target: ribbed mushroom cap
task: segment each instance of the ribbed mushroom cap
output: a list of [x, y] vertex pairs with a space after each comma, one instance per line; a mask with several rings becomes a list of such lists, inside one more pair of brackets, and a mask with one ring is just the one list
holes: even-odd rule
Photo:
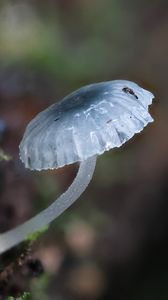
[[148, 123], [154, 121], [148, 112], [148, 107], [152, 102], [153, 94], [142, 88], [132, 82], [124, 80], [111, 81], [93, 84], [83, 87], [67, 96], [60, 102], [52, 105], [48, 108], [37, 115], [28, 125], [20, 145], [20, 155], [21, 159], [27, 168], [38, 170], [58, 168], [78, 161], [82, 161], [94, 155], [100, 155], [105, 151], [115, 147], [119, 147], [128, 140], [136, 133], [140, 132]]

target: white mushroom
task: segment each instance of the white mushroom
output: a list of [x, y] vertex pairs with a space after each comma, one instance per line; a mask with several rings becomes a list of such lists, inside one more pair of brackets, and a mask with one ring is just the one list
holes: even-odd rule
[[21, 242], [30, 234], [40, 229], [51, 222], [67, 209], [75, 200], [79, 198], [91, 180], [95, 167], [97, 156], [112, 148], [119, 147], [128, 140], [136, 133], [140, 132], [149, 123], [153, 121], [148, 111], [148, 107], [152, 102], [153, 94], [142, 88], [132, 82], [124, 80], [117, 80], [93, 84], [84, 87], [76, 91], [64, 98], [61, 102], [54, 104], [36, 116], [28, 125], [20, 145], [20, 157], [26, 167], [35, 170], [52, 169], [61, 167], [72, 163], [79, 162], [80, 166], [76, 177], [70, 187], [47, 208], [25, 223], [7, 232], [0, 235], [0, 254]]

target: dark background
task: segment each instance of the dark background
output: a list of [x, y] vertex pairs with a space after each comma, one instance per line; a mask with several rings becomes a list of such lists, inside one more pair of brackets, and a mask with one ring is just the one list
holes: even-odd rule
[[[31, 291], [31, 299], [36, 300], [110, 300], [125, 300], [168, 299], [168, 184], [167, 180], [168, 170], [168, 118], [167, 90], [168, 86], [168, 2], [164, 0], [110, 0], [66, 0], [30, 1], [0, 1], [0, 148], [13, 158], [9, 161], [1, 160], [0, 165], [0, 231], [2, 232], [23, 222], [44, 208], [69, 185], [75, 175], [76, 169], [74, 165], [50, 172], [32, 172], [25, 170], [19, 159], [18, 146], [28, 122], [40, 111], [80, 86], [94, 82], [117, 79], [126, 79], [134, 81], [155, 94], [155, 100], [150, 110], [155, 122], [151, 124], [120, 149], [107, 152], [99, 158], [93, 180], [83, 196], [67, 211], [52, 224], [49, 229], [36, 241], [27, 254], [27, 246], [19, 246], [2, 256], [0, 264], [2, 272], [0, 279], [0, 299], [6, 299], [9, 295], [18, 297], [24, 291]], [[31, 274], [26, 268], [27, 258], [37, 263]], [[26, 258], [19, 267], [18, 260], [22, 253]]]

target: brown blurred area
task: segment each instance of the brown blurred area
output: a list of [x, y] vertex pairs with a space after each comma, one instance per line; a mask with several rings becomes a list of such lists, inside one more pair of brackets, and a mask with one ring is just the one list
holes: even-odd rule
[[[40, 111], [80, 86], [94, 82], [117, 79], [126, 79], [134, 81], [154, 93], [155, 99], [150, 111], [155, 121], [120, 149], [108, 152], [99, 158], [93, 180], [85, 193], [74, 205], [53, 223], [46, 233], [35, 242], [25, 261], [19, 264], [17, 259], [28, 250], [21, 245], [1, 256], [0, 264], [3, 276], [0, 275], [0, 299], [7, 299], [8, 295], [16, 297], [25, 291], [30, 291], [32, 300], [48, 300], [52, 299], [71, 300], [125, 300], [168, 299], [168, 140], [167, 136], [168, 124], [167, 78], [168, 62], [168, 2], [164, 0], [147, 1], [143, 0], [90, 0], [8, 1], [0, 1], [0, 148], [13, 158], [9, 161], [0, 161], [0, 232], [10, 229], [26, 220], [44, 208], [71, 183], [76, 171], [76, 165], [53, 171], [39, 173], [27, 171], [19, 160], [18, 146], [28, 122]], [[29, 267], [34, 272], [27, 271], [27, 263], [31, 258], [33, 262]], [[7, 274], [4, 281], [4, 269]]]

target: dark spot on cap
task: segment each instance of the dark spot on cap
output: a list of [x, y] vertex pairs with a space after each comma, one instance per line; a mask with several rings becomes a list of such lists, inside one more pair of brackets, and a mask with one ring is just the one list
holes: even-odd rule
[[61, 117], [56, 117], [58, 118], [54, 119], [55, 122], [59, 120], [60, 118]]
[[138, 97], [134, 92], [133, 90], [128, 87], [125, 87], [121, 90], [128, 94], [133, 95], [137, 100], [138, 98]]

